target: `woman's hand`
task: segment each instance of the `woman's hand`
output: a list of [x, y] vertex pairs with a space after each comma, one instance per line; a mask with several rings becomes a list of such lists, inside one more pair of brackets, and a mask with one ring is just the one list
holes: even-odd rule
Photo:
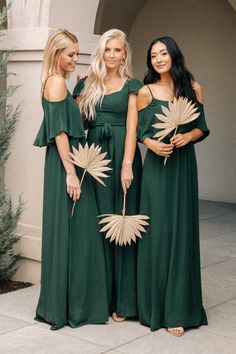
[[173, 136], [170, 140], [171, 143], [177, 148], [183, 147], [184, 146], [188, 144], [192, 139], [192, 137], [190, 133], [187, 133], [183, 134], [177, 134]]
[[130, 163], [124, 163], [122, 164], [121, 175], [121, 182], [123, 191], [125, 194], [130, 187], [134, 177], [133, 178], [132, 164]]
[[77, 75], [77, 82], [79, 82], [79, 81], [84, 79], [87, 78], [88, 74], [79, 74], [81, 75]]
[[67, 193], [69, 194], [70, 198], [72, 198], [74, 202], [80, 198], [81, 190], [80, 186], [80, 182], [76, 174], [77, 173], [73, 173], [69, 172], [66, 177]]
[[147, 148], [151, 150], [155, 153], [160, 156], [169, 157], [171, 153], [172, 154], [174, 146], [173, 144], [166, 144], [162, 142], [148, 138], [145, 138], [143, 142], [147, 147]]

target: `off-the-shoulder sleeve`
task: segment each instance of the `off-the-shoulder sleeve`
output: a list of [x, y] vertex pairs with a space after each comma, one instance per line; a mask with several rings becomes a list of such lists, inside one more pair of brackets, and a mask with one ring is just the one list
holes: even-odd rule
[[157, 122], [153, 109], [149, 106], [146, 107], [138, 112], [138, 139], [141, 143], [145, 138], [153, 138], [153, 137], [156, 132], [156, 129], [151, 126]]
[[203, 135], [199, 138], [192, 143], [196, 143], [199, 142], [203, 140], [208, 136], [210, 132], [207, 126], [207, 125], [204, 112], [204, 106], [199, 102], [197, 102], [198, 110], [200, 113], [199, 117], [194, 121], [195, 123], [194, 129], [195, 128], [197, 128], [203, 132]]
[[81, 79], [76, 85], [74, 88], [72, 96], [75, 98], [78, 96], [80, 96], [82, 90], [83, 90], [85, 82], [85, 79]]
[[[55, 139], [61, 132], [65, 132], [70, 137], [81, 139], [82, 142], [86, 136], [84, 131], [79, 109], [65, 99], [65, 100], [57, 102], [45, 102], [44, 107], [44, 116], [43, 121], [40, 128], [33, 145], [41, 147], [54, 143]], [[75, 106], [76, 104], [71, 97], [71, 99]]]
[[205, 117], [203, 105], [199, 102], [197, 102], [196, 105], [198, 107], [198, 111], [200, 114], [198, 118], [191, 122], [185, 125], [182, 125], [180, 130], [178, 131], [184, 133], [190, 131], [195, 128], [196, 128], [202, 131], [203, 133], [203, 135], [199, 138], [197, 140], [193, 141], [193, 145], [194, 144], [198, 143], [206, 138], [210, 133], [209, 129], [208, 129]]
[[137, 80], [139, 79], [132, 78], [130, 79], [129, 79], [127, 83], [128, 85], [128, 91], [129, 93], [133, 93], [138, 94], [138, 92], [141, 88], [143, 86], [141, 82], [141, 81]]

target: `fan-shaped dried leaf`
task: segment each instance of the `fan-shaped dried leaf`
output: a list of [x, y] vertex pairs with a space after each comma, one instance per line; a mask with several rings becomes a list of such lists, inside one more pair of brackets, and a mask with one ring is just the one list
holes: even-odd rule
[[145, 215], [137, 215], [131, 216], [111, 214], [105, 214], [98, 216], [103, 218], [98, 224], [106, 224], [99, 232], [106, 232], [106, 239], [110, 238], [110, 242], [115, 241], [116, 245], [120, 246], [129, 244], [130, 246], [132, 241], [136, 242], [136, 237], [142, 238], [141, 232], [146, 232], [144, 227], [150, 224], [146, 221], [150, 218]]
[[[80, 143], [78, 149], [72, 146], [73, 153], [69, 152], [69, 156], [72, 158], [66, 158], [66, 160], [84, 169], [84, 171], [80, 183], [81, 186], [86, 172], [87, 172], [101, 184], [105, 187], [105, 184], [101, 178], [107, 178], [110, 176], [104, 173], [113, 169], [107, 166], [111, 160], [107, 159], [107, 160], [104, 159], [107, 153], [101, 153], [101, 147], [93, 144], [89, 147], [87, 143], [83, 147]], [[73, 216], [74, 210], [77, 201], [74, 201], [72, 209], [71, 216]]]
[[200, 114], [197, 110], [198, 109], [192, 101], [188, 101], [188, 99], [180, 96], [177, 100], [175, 97], [173, 102], [169, 102], [169, 108], [162, 106], [163, 114], [155, 114], [156, 116], [162, 123], [157, 123], [153, 125], [154, 128], [159, 129], [164, 129], [158, 132], [154, 135], [159, 141], [163, 140], [166, 136], [174, 130], [178, 128], [179, 125], [187, 124], [194, 120], [198, 118]]
[[[162, 110], [164, 114], [155, 114], [156, 116], [162, 123], [157, 123], [153, 125], [154, 128], [159, 129], [164, 129], [158, 132], [153, 136], [160, 141], [162, 140], [174, 130], [174, 136], [176, 133], [179, 125], [187, 124], [198, 118], [200, 114], [197, 110], [198, 109], [192, 101], [188, 101], [188, 99], [180, 96], [177, 100], [175, 97], [173, 102], [169, 102], [169, 108], [162, 106]], [[165, 157], [164, 164], [165, 166], [168, 157]]]
[[112, 160], [105, 160], [106, 152], [101, 154], [101, 147], [97, 146], [93, 144], [89, 147], [87, 142], [84, 147], [80, 143], [78, 149], [72, 146], [73, 153], [69, 153], [71, 159], [68, 159], [68, 161], [82, 168], [87, 172], [100, 183], [105, 186], [105, 184], [100, 177], [105, 178], [109, 177], [105, 172], [112, 169], [106, 165]]

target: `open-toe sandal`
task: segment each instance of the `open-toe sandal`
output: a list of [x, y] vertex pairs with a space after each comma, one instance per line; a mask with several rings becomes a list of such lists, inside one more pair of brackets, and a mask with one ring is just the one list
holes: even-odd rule
[[113, 312], [112, 315], [112, 319], [116, 322], [122, 322], [126, 320], [126, 317], [122, 317], [117, 315], [116, 312]]
[[180, 337], [184, 335], [184, 328], [182, 327], [174, 327], [172, 328], [168, 328], [167, 331], [172, 335], [178, 337]]

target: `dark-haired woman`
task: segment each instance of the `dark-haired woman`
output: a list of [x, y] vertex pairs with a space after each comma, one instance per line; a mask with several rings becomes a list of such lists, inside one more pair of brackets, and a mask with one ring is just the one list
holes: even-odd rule
[[[153, 41], [148, 49], [147, 58], [148, 69], [144, 81], [145, 86], [139, 91], [138, 100], [139, 120], [138, 137], [148, 149], [144, 162], [140, 213], [149, 215], [151, 220], [147, 233], [139, 243], [138, 252], [138, 299], [139, 317], [141, 324], [148, 326], [154, 331], [165, 326], [173, 336], [180, 336], [184, 334], [184, 329], [207, 324], [206, 314], [202, 304], [199, 243], [198, 194], [197, 168], [194, 147], [195, 143], [203, 140], [209, 133], [205, 120], [203, 107], [201, 86], [195, 82], [192, 75], [185, 66], [184, 58], [176, 42], [171, 37], [163, 37]], [[155, 114], [163, 114], [162, 107], [168, 107], [170, 101], [181, 96], [195, 103], [200, 114], [198, 118], [190, 123], [180, 126], [176, 135], [170, 134], [161, 142], [152, 137], [158, 132], [152, 125], [159, 122]], [[167, 165], [162, 164], [167, 156]]]

